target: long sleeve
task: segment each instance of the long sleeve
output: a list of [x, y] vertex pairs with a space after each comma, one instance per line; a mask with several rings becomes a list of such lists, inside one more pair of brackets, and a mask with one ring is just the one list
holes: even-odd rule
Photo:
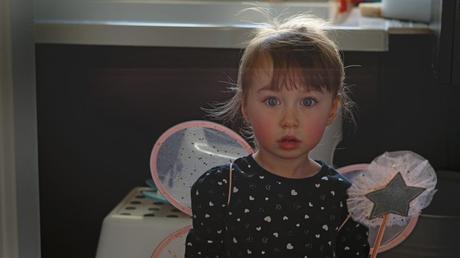
[[348, 197], [347, 191], [352, 184], [344, 177], [338, 174], [338, 176], [340, 183], [338, 188], [343, 188], [339, 191], [345, 194], [342, 197], [340, 202], [339, 207], [343, 207], [340, 217], [340, 221], [346, 221], [345, 223], [339, 231], [336, 238], [335, 253], [337, 258], [369, 258], [369, 253], [370, 247], [368, 241], [368, 237], [369, 231], [367, 227], [353, 220], [351, 217], [347, 218], [348, 214], [349, 214], [348, 207], [346, 204]]
[[224, 257], [223, 238], [225, 227], [224, 222], [226, 206], [226, 191], [228, 191], [228, 182], [225, 176], [229, 174], [224, 172], [224, 167], [218, 167], [210, 170], [198, 179], [192, 187], [191, 192], [193, 220], [193, 227], [187, 235], [185, 258], [217, 258]]
[[338, 258], [365, 258], [369, 257], [368, 229], [367, 227], [358, 223], [354, 221], [350, 218], [341, 229], [337, 237], [336, 246], [336, 254]]

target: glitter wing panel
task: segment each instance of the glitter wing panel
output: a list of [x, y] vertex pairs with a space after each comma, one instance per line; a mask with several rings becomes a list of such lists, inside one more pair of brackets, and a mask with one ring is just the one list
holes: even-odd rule
[[252, 153], [252, 148], [244, 139], [233, 131], [221, 125], [206, 121], [189, 121], [177, 125], [169, 129], [158, 139], [153, 148], [150, 159], [151, 175], [161, 194], [174, 206], [185, 213], [191, 216], [191, 207], [190, 190], [193, 183], [205, 172], [213, 167], [226, 164], [234, 160], [239, 157]]

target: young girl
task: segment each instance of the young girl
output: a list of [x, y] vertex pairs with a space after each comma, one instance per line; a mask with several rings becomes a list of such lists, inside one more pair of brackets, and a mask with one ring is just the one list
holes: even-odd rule
[[343, 84], [344, 70], [337, 47], [325, 34], [320, 21], [306, 17], [296, 17], [283, 22], [261, 29], [245, 50], [241, 61], [236, 92], [232, 99], [215, 112], [230, 121], [241, 117], [254, 137], [256, 148], [255, 154], [237, 159], [231, 164], [213, 168], [200, 177], [192, 187], [193, 229], [189, 232], [186, 242], [186, 257], [293, 257], [297, 258], [368, 257], [369, 249], [367, 238], [368, 229], [348, 218], [346, 189], [351, 185], [335, 170], [324, 163], [310, 159], [308, 154], [319, 142], [326, 127], [334, 121], [339, 105], [346, 104]]

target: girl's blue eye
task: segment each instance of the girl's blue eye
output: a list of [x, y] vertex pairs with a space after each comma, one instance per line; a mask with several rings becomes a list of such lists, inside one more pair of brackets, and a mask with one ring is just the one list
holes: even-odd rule
[[271, 107], [275, 106], [279, 104], [279, 100], [277, 98], [273, 97], [269, 97], [264, 101], [265, 103], [265, 104]]
[[317, 102], [314, 98], [308, 97], [306, 99], [305, 97], [302, 101], [302, 105], [308, 107], [310, 107], [316, 104]]

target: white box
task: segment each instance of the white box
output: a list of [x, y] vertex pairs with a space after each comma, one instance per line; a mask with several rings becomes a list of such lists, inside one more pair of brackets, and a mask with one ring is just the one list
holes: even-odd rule
[[100, 235], [96, 256], [96, 258], [149, 258], [156, 247], [166, 238], [171, 234], [184, 227], [192, 224], [192, 219], [171, 205], [158, 203], [144, 197], [141, 192], [151, 189], [146, 187], [137, 187], [132, 190], [104, 219]]

